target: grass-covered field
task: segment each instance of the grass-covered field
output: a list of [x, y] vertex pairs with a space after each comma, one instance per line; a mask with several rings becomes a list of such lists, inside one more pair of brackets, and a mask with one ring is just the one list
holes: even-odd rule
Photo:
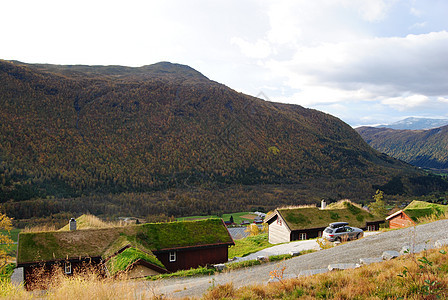
[[178, 221], [189, 220], [194, 220], [212, 218], [221, 218], [225, 221], [229, 221], [231, 216], [233, 216], [234, 222], [234, 223], [239, 224], [243, 221], [248, 221], [252, 223], [256, 215], [250, 212], [239, 212], [237, 213], [224, 214], [221, 216], [214, 215], [198, 216], [193, 216], [187, 217], [177, 218]]
[[18, 234], [20, 233], [22, 229], [13, 228], [9, 233], [7, 230], [0, 230], [0, 234], [4, 235], [8, 235], [14, 242], [17, 242], [18, 238]]
[[229, 249], [229, 258], [238, 257], [243, 257], [266, 248], [274, 246], [268, 242], [268, 233], [265, 233], [254, 236], [250, 236], [246, 238], [238, 240], [234, 240], [236, 246], [231, 246]]
[[[15, 228], [10, 231], [9, 232], [5, 230], [0, 230], [0, 234], [8, 236], [12, 239], [14, 243], [17, 243], [18, 237], [19, 232], [20, 234], [21, 229], [17, 229]], [[17, 244], [9, 244], [11, 245], [0, 244], [0, 249], [1, 249], [7, 252], [10, 256], [15, 258], [16, 254], [17, 246]]]

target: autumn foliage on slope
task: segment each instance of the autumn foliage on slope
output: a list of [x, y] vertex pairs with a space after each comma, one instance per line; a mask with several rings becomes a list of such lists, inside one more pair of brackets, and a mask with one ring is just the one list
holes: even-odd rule
[[59, 197], [83, 197], [87, 195], [118, 194], [126, 192], [141, 193], [163, 191], [173, 188], [223, 188], [235, 186], [311, 184], [320, 181], [327, 183], [336, 180], [349, 180], [340, 187], [358, 188], [367, 194], [375, 190], [364, 187], [385, 184], [393, 176], [407, 176], [417, 171], [400, 162], [389, 158], [371, 149], [352, 128], [333, 116], [300, 106], [269, 102], [239, 93], [223, 85], [210, 80], [190, 67], [166, 62], [138, 68], [114, 66], [77, 66], [33, 65], [0, 60], [0, 190], [0, 202]]

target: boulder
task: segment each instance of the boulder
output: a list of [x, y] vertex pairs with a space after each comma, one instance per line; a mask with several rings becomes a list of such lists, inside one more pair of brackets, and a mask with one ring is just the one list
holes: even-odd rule
[[385, 260], [390, 260], [400, 256], [400, 253], [398, 251], [388, 250], [389, 251], [384, 251], [382, 255], [382, 259]]
[[412, 253], [418, 253], [428, 249], [427, 245], [425, 244], [418, 244], [416, 245], [404, 245], [401, 250], [400, 252], [400, 256], [401, 255]]
[[223, 271], [226, 267], [226, 265], [224, 264], [215, 264], [214, 267], [217, 271]]
[[294, 257], [295, 256], [299, 256], [301, 252], [296, 250], [292, 250], [294, 251], [290, 251], [289, 254]]
[[256, 260], [257, 259], [259, 261], [264, 262], [262, 261], [266, 261], [269, 259], [265, 256], [257, 256]]

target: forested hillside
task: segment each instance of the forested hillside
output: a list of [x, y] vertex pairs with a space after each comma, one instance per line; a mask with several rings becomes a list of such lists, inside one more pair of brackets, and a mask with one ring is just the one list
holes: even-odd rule
[[[221, 84], [212, 81], [190, 67], [171, 63], [163, 63], [137, 68], [114, 66], [77, 66], [33, 65], [0, 60], [0, 189], [0, 200], [14, 217], [33, 216], [23, 210], [33, 205], [35, 215], [72, 211], [93, 210], [92, 203], [97, 203], [98, 213], [119, 213], [124, 206], [131, 206], [125, 210], [138, 215], [140, 204], [124, 204], [119, 195], [139, 194], [151, 214], [170, 213], [166, 206], [172, 199], [167, 195], [174, 192], [178, 197], [188, 196], [186, 207], [191, 206], [190, 213], [215, 209], [213, 205], [202, 204], [199, 194], [209, 195], [208, 202], [222, 201], [219, 207], [237, 209], [249, 206], [275, 206], [282, 203], [308, 201], [322, 197], [350, 197], [355, 200], [370, 196], [378, 186], [386, 184], [393, 178], [404, 179], [421, 175], [412, 167], [372, 150], [352, 128], [333, 116], [299, 106], [268, 102], [239, 93]], [[280, 202], [274, 203], [261, 193], [250, 194], [243, 186], [250, 187], [249, 191], [287, 191]], [[114, 198], [114, 206], [105, 200]], [[413, 192], [405, 186], [405, 192]]]
[[391, 156], [402, 160], [419, 167], [443, 171], [448, 171], [448, 126], [427, 130], [397, 130], [386, 128], [361, 127], [356, 129], [359, 134], [374, 148]]

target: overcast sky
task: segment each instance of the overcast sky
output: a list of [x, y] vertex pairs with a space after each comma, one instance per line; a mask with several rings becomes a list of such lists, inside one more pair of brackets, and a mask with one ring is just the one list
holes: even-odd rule
[[0, 58], [33, 63], [109, 65], [141, 66], [166, 61], [189, 65], [210, 78], [241, 92], [256, 96], [262, 92], [272, 101], [292, 103], [320, 110], [336, 116], [353, 126], [390, 123], [410, 116], [440, 118], [448, 118], [448, 0], [316, 0], [266, 1], [260, 0], [148, 1], [42, 0], [0, 0]]

